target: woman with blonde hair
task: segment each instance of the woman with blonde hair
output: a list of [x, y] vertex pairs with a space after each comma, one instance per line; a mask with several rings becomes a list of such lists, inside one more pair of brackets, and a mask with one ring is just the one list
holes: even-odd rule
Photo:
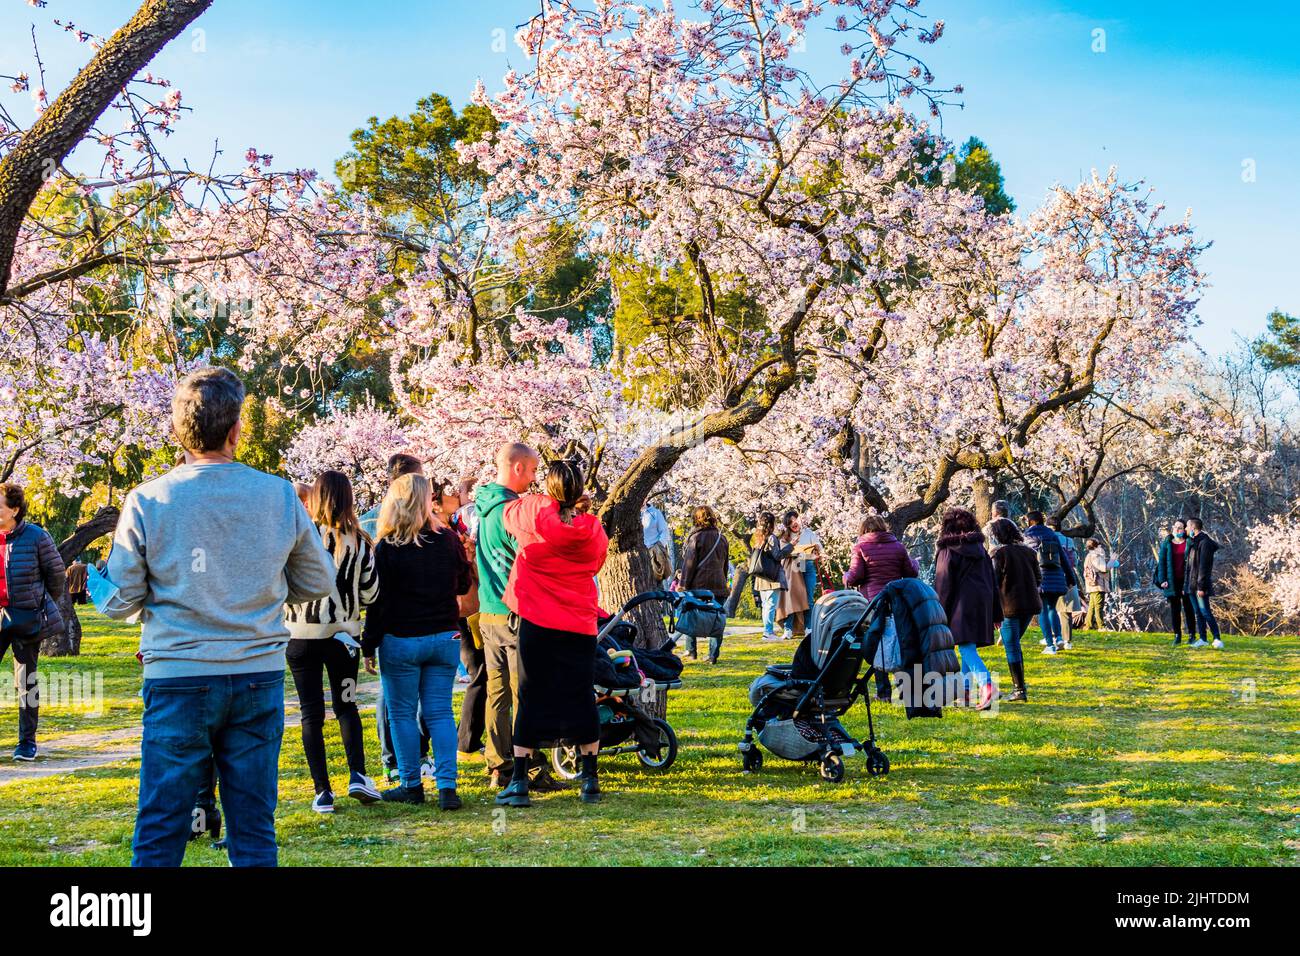
[[350, 773], [348, 795], [366, 804], [380, 799], [380, 793], [366, 771], [362, 725], [355, 698], [359, 666], [358, 655], [362, 624], [362, 609], [375, 601], [379, 589], [372, 542], [359, 525], [354, 506], [352, 486], [345, 474], [333, 470], [323, 472], [309, 489], [305, 503], [336, 569], [331, 594], [318, 600], [286, 605], [285, 622], [290, 634], [286, 656], [299, 699], [301, 715], [301, 738], [316, 794], [311, 808], [318, 813], [334, 813], [334, 798], [327, 766], [324, 736], [325, 708], [322, 670], [328, 676], [332, 709], [339, 725]]
[[432, 743], [440, 809], [453, 811], [462, 805], [456, 791], [457, 765], [457, 735], [451, 708], [453, 686], [461, 645], [457, 597], [470, 590], [470, 568], [458, 534], [436, 517], [431, 484], [420, 474], [405, 474], [394, 480], [380, 509], [374, 558], [382, 589], [367, 615], [362, 644], [367, 658], [367, 670], [373, 672], [376, 650], [398, 766], [400, 785], [382, 793], [386, 802], [424, 803], [420, 761], [420, 713]]

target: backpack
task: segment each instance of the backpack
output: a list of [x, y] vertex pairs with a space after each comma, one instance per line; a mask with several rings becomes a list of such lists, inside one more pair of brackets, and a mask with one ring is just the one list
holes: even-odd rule
[[1062, 547], [1059, 539], [1053, 531], [1050, 537], [1045, 536], [1038, 539], [1037, 555], [1040, 568], [1045, 572], [1050, 571], [1061, 570], [1063, 560]]

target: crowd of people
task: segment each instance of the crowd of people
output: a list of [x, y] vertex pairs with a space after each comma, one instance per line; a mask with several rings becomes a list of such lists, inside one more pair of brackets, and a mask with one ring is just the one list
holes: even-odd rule
[[[534, 448], [508, 443], [496, 454], [496, 478], [470, 494], [473, 483], [430, 480], [418, 458], [401, 453], [388, 460], [388, 488], [380, 505], [359, 517], [348, 477], [331, 469], [299, 487], [235, 461], [245, 388], [227, 369], [205, 369], [183, 379], [173, 401], [173, 430], [185, 453], [173, 468], [127, 494], [108, 557], [89, 571], [89, 597], [111, 619], [139, 622], [144, 706], [138, 813], [133, 841], [134, 865], [180, 865], [199, 807], [216, 814], [214, 787], [219, 783], [232, 865], [273, 865], [286, 664], [298, 698], [301, 742], [315, 792], [312, 810], [333, 813], [336, 793], [325, 744], [326, 684], [344, 750], [349, 780], [341, 792], [361, 803], [424, 803], [424, 779], [432, 777], [440, 810], [458, 810], [458, 755], [481, 752], [499, 806], [528, 807], [531, 792], [564, 788], [550, 775], [542, 748], [563, 740], [578, 748], [578, 798], [601, 800], [598, 764], [600, 725], [592, 679], [600, 610], [597, 580], [609, 541], [584, 492], [585, 475], [574, 461], [542, 462]], [[1047, 656], [1070, 649], [1080, 589], [1089, 596], [1085, 627], [1101, 628], [1114, 562], [1094, 537], [1080, 563], [1071, 539], [1033, 510], [1020, 526], [1001, 500], [983, 530], [967, 508], [944, 512], [934, 560], [934, 587], [955, 637], [971, 707], [988, 709], [999, 695], [980, 650], [1002, 643], [1013, 687], [1001, 699], [1027, 701], [1023, 638], [1036, 618]], [[677, 568], [671, 527], [658, 507], [648, 506], [641, 517], [654, 574], [668, 588], [708, 592], [733, 617], [748, 585], [760, 609], [764, 641], [802, 637], [820, 585], [828, 588], [821, 539], [796, 510], [758, 515], [745, 560], [734, 567], [718, 515], [706, 505], [694, 508]], [[18, 760], [36, 757], [35, 671], [40, 641], [63, 628], [57, 602], [65, 586], [65, 566], [49, 534], [27, 521], [23, 488], [7, 483], [0, 494], [0, 654], [12, 648], [20, 701]], [[1186, 622], [1192, 646], [1223, 645], [1210, 606], [1215, 545], [1198, 518], [1175, 522], [1160, 547], [1154, 583], [1169, 597], [1176, 645]], [[893, 580], [919, 577], [921, 567], [880, 516], [865, 517], [841, 583], [872, 599]], [[358, 698], [361, 669], [379, 677], [376, 723], [387, 790], [370, 778]], [[457, 668], [467, 673], [459, 722], [452, 713]], [[708, 636], [707, 661], [716, 664], [723, 646], [721, 627]], [[685, 659], [698, 658], [697, 634], [677, 635]], [[889, 676], [880, 673], [875, 693], [889, 700]]]

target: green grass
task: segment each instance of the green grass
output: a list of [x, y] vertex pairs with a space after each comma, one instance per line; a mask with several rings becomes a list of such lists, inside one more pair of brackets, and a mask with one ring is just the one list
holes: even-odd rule
[[[1030, 639], [1029, 704], [1004, 705], [995, 717], [949, 710], [942, 720], [906, 721], [898, 708], [883, 708], [877, 729], [894, 771], [885, 779], [869, 779], [861, 758], [850, 760], [845, 784], [824, 784], [813, 767], [767, 757], [761, 774], [742, 775], [735, 746], [748, 711], [745, 689], [764, 663], [791, 653], [791, 645], [764, 645], [752, 638], [731, 639], [718, 666], [688, 664], [686, 688], [671, 695], [669, 714], [684, 747], [675, 766], [662, 775], [643, 770], [633, 757], [610, 758], [602, 766], [605, 802], [584, 807], [571, 792], [535, 798], [533, 809], [497, 813], [479, 760], [461, 764], [462, 812], [440, 814], [435, 807], [364, 807], [345, 800], [332, 819], [310, 813], [312, 790], [295, 729], [287, 733], [281, 760], [279, 835], [284, 865], [383, 864], [747, 864], [1295, 865], [1300, 842], [1300, 640], [1232, 638], [1225, 652], [1170, 647], [1164, 635], [1077, 634], [1074, 651], [1043, 659]], [[0, 865], [128, 863], [139, 762], [0, 786]], [[131, 726], [140, 719], [134, 631], [89, 615], [82, 658], [45, 662], [51, 668], [75, 667], [105, 673], [106, 707], [101, 718], [53, 711], [43, 716], [43, 735]], [[225, 857], [202, 842], [188, 851], [186, 865], [224, 865]], [[327, 734], [336, 783], [345, 780], [341, 743], [333, 723]], [[378, 764], [372, 715], [365, 715], [371, 770]], [[13, 715], [0, 722], [0, 747], [12, 747]], [[986, 662], [1005, 675], [1000, 647], [984, 651]], [[865, 734], [865, 710], [858, 707], [845, 723]], [[1105, 833], [1093, 827], [1097, 810], [1105, 813]]]

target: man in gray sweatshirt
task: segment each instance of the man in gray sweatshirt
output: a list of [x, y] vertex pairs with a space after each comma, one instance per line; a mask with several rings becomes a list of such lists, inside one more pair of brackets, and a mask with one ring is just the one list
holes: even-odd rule
[[212, 368], [192, 373], [179, 384], [172, 405], [172, 427], [185, 452], [184, 461], [164, 475], [140, 485], [126, 497], [102, 578], [97, 575], [91, 592], [97, 607], [111, 618], [140, 621], [145, 701], [138, 815], [133, 843], [134, 866], [180, 866], [191, 829], [195, 797], [209, 780], [213, 760], [219, 775], [232, 866], [275, 866], [277, 861], [274, 821], [283, 721], [285, 650], [289, 639], [282, 606], [327, 597], [336, 572], [317, 531], [289, 482], [234, 462], [245, 388], [229, 370]]

